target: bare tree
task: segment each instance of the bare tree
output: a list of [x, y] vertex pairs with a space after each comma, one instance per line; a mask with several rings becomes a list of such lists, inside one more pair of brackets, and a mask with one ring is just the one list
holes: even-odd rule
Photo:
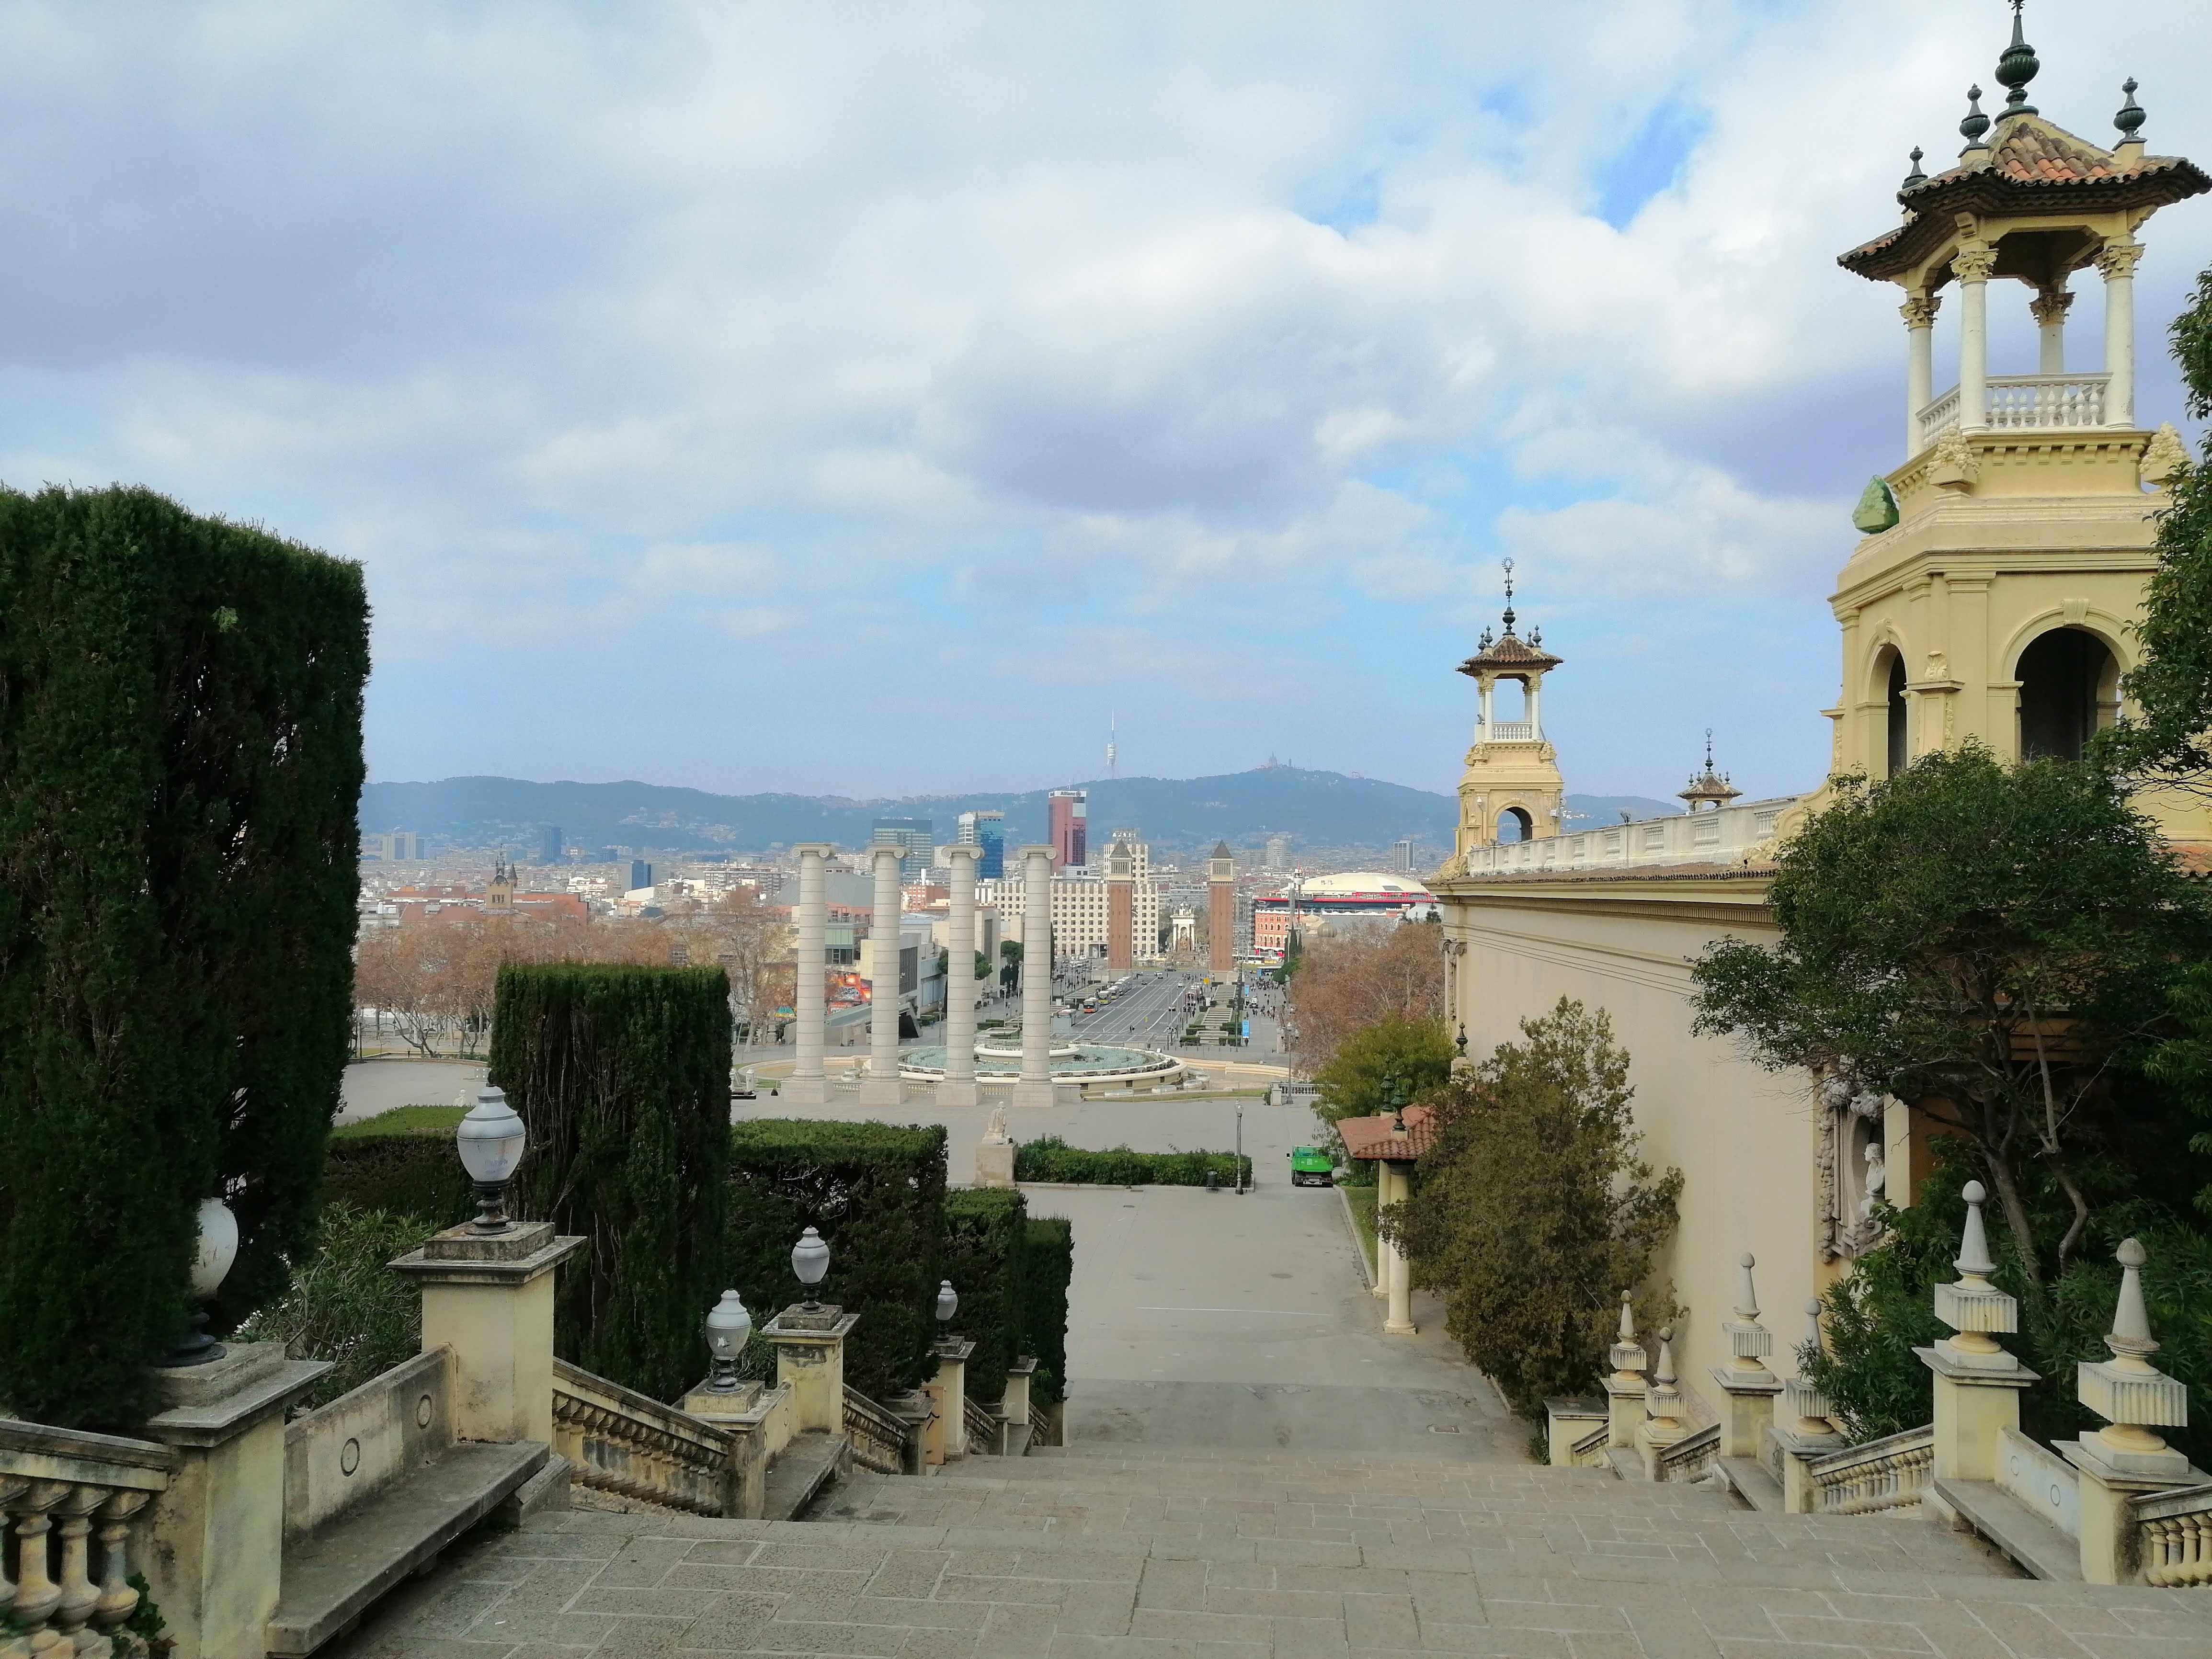
[[1306, 944], [1287, 992], [1285, 1015], [1294, 1032], [1293, 1053], [1307, 1076], [1325, 1066], [1350, 1035], [1385, 1018], [1441, 1020], [1444, 1012], [1441, 927], [1410, 922], [1383, 933], [1337, 938], [1324, 934]]

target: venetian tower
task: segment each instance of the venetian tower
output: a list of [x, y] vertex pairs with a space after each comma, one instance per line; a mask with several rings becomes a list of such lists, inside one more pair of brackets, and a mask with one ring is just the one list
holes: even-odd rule
[[1236, 877], [1233, 855], [1225, 842], [1218, 842], [1208, 862], [1207, 965], [1210, 974], [1223, 974], [1235, 970]]
[[1476, 653], [1458, 666], [1478, 687], [1477, 727], [1459, 788], [1461, 808], [1454, 854], [1461, 858], [1477, 847], [1556, 836], [1560, 830], [1565, 787], [1553, 746], [1543, 737], [1540, 714], [1541, 680], [1564, 660], [1540, 649], [1540, 629], [1533, 629], [1527, 641], [1516, 635], [1510, 561], [1506, 561], [1503, 633], [1495, 638], [1486, 629]]
[[[1899, 194], [1902, 223], [1839, 258], [1847, 270], [1903, 289], [1906, 355], [1904, 461], [1869, 483], [1853, 521], [1865, 535], [1842, 572], [1831, 602], [1841, 629], [1844, 690], [1833, 720], [1833, 771], [1887, 777], [1917, 757], [1976, 738], [2001, 757], [2078, 756], [2088, 736], [2118, 715], [2120, 678], [2136, 665], [2130, 631], [2154, 560], [2152, 518], [2185, 452], [2172, 426], [2146, 430], [2136, 416], [2133, 274], [2146, 250], [2136, 234], [2159, 208], [2212, 189], [2212, 179], [2185, 159], [2146, 155], [2136, 81], [2126, 81], [2109, 150], [2057, 126], [2027, 100], [2039, 66], [2015, 5], [2013, 36], [1995, 71], [2008, 94], [1993, 118], [1972, 89], [1957, 165], [1927, 175], [1917, 149]], [[2035, 373], [1991, 374], [1986, 318], [1992, 282], [2020, 283], [2039, 333]], [[2100, 363], [2070, 368], [2067, 325], [2075, 273], [2094, 269], [2104, 291]], [[1960, 356], [1955, 386], [1936, 391], [1932, 330], [1940, 306], [1956, 301]], [[2145, 803], [2172, 836], [2199, 839], [2208, 830], [2203, 807], [2176, 800]]]

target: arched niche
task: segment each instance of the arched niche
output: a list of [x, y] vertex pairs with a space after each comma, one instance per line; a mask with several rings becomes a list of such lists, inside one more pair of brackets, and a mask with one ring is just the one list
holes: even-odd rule
[[1534, 839], [1534, 820], [1529, 812], [1519, 806], [1508, 806], [1501, 811], [1497, 823], [1496, 839], [1502, 843], [1518, 843]]
[[2112, 641], [2098, 629], [2069, 622], [2036, 633], [2020, 647], [2011, 673], [2017, 684], [2016, 751], [2021, 758], [2079, 759], [2089, 738], [2118, 718], [2121, 665]]

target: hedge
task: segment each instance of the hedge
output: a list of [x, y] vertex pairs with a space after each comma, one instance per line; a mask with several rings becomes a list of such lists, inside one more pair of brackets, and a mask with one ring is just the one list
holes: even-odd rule
[[343, 1204], [361, 1211], [407, 1217], [419, 1224], [422, 1237], [465, 1222], [475, 1214], [474, 1188], [458, 1158], [453, 1131], [462, 1114], [459, 1109], [441, 1109], [442, 1123], [422, 1121], [433, 1109], [404, 1108], [334, 1130], [327, 1146], [323, 1176], [323, 1200], [325, 1209]]
[[966, 1369], [966, 1389], [981, 1401], [1002, 1399], [1009, 1365], [1023, 1351], [1023, 1324], [1026, 1310], [1025, 1261], [1027, 1237], [1026, 1205], [1021, 1193], [1003, 1189], [969, 1188], [950, 1192], [945, 1196], [942, 1276], [951, 1280], [961, 1300], [952, 1329], [976, 1344]]
[[930, 1371], [945, 1199], [946, 1137], [942, 1127], [766, 1118], [744, 1120], [730, 1130], [727, 1274], [761, 1325], [801, 1294], [788, 1257], [805, 1226], [817, 1226], [833, 1253], [822, 1297], [862, 1316], [845, 1345], [845, 1376], [850, 1386], [878, 1401], [914, 1387]]
[[[1153, 1184], [1204, 1186], [1210, 1171], [1222, 1184], [1235, 1185], [1238, 1162], [1234, 1153], [1200, 1151], [1156, 1153], [1133, 1152], [1125, 1146], [1104, 1151], [1071, 1147], [1057, 1136], [1043, 1136], [1017, 1146], [1014, 1170], [1016, 1181], [1111, 1184], [1131, 1186]], [[1242, 1160], [1245, 1179], [1249, 1185], [1252, 1165], [1249, 1157]]]
[[496, 980], [487, 1074], [529, 1126], [530, 1143], [516, 1180], [520, 1214], [589, 1240], [586, 1252], [560, 1274], [556, 1296], [556, 1352], [575, 1364], [657, 1399], [673, 1399], [705, 1375], [708, 1361], [701, 1326], [723, 1287], [732, 1022], [724, 969], [556, 963], [503, 966]]
[[1039, 1364], [1032, 1382], [1032, 1399], [1048, 1405], [1066, 1398], [1068, 1301], [1073, 1268], [1072, 1221], [1060, 1218], [1031, 1218], [1027, 1223], [1024, 1269], [1024, 1310], [1021, 1350], [1035, 1356]]
[[149, 1365], [187, 1329], [198, 1206], [221, 1193], [240, 1222], [240, 1251], [211, 1314], [221, 1333], [283, 1288], [287, 1261], [309, 1246], [325, 1139], [349, 1049], [368, 611], [360, 568], [258, 531], [197, 515], [146, 489], [0, 491], [0, 1170], [1, 1395], [16, 1413], [55, 1425], [130, 1429], [155, 1407]]

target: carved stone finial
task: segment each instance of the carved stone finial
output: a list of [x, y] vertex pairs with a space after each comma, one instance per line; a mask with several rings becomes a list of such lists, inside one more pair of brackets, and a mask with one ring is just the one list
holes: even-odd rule
[[2190, 1470], [2186, 1457], [2169, 1449], [2155, 1428], [2186, 1426], [2188, 1401], [2185, 1385], [2158, 1370], [2147, 1358], [2160, 1346], [2151, 1334], [2139, 1276], [2147, 1255], [2137, 1239], [2124, 1240], [2117, 1253], [2123, 1277], [2111, 1332], [2106, 1339], [2112, 1360], [2077, 1364], [2076, 1399], [2107, 1421], [2107, 1427], [2081, 1437], [2082, 1453], [2123, 1473], [2179, 1479]]
[[1979, 1286], [1987, 1285], [1987, 1276], [1996, 1267], [1990, 1255], [1982, 1207], [1988, 1194], [1979, 1181], [1969, 1181], [1961, 1194], [1967, 1207], [1960, 1255], [1952, 1264], [1962, 1274], [1962, 1282]]
[[2033, 48], [2024, 40], [2021, 12], [2022, 0], [2013, 0], [2015, 16], [2011, 41], [2002, 55], [1996, 69], [1996, 79], [2010, 89], [2001, 118], [2020, 114], [2036, 114], [2035, 107], [2027, 102], [2027, 86], [2038, 74], [2040, 65]]
[[1969, 93], [1970, 106], [1968, 113], [1960, 123], [1959, 131], [1968, 141], [1961, 156], [1974, 152], [1986, 152], [1989, 148], [1983, 139], [1990, 125], [1990, 118], [1979, 109], [1978, 100], [1982, 94], [1981, 88], [1977, 85], [1971, 88]]
[[2138, 83], [2131, 76], [2123, 82], [2124, 103], [2113, 118], [2113, 125], [2122, 134], [2121, 143], [2140, 142], [2140, 131], [2147, 118], [2147, 113], [2136, 101], [2135, 95]]
[[1909, 190], [1926, 182], [1927, 177], [1921, 166], [1923, 152], [1916, 145], [1910, 152], [1911, 169], [1903, 182], [1901, 189]]
[[2119, 1245], [2116, 1256], [2123, 1269], [2123, 1278], [2112, 1329], [2104, 1340], [2118, 1366], [2149, 1371], [2148, 1356], [2161, 1346], [2152, 1336], [2140, 1280], [2140, 1271], [2148, 1256], [2139, 1240], [2130, 1237]]
[[1804, 1304], [1806, 1328], [1803, 1343], [1818, 1351], [1824, 1350], [1824, 1341], [1820, 1325], [1821, 1304], [1818, 1297], [1808, 1297]]
[[2018, 1330], [2018, 1301], [1992, 1285], [1987, 1276], [1994, 1271], [1981, 1206], [1988, 1194], [1980, 1182], [1968, 1182], [1962, 1194], [1968, 1206], [1960, 1253], [1953, 1263], [1962, 1276], [1957, 1282], [1934, 1287], [1934, 1313], [1957, 1334], [1938, 1343], [1937, 1349], [1954, 1363], [1986, 1370], [2013, 1367], [2014, 1363], [1989, 1334]]
[[1757, 1304], [1753, 1277], [1755, 1257], [1752, 1253], [1746, 1252], [1740, 1257], [1735, 1313], [1738, 1318], [1746, 1322], [1757, 1321], [1760, 1311]]
[[1623, 1291], [1617, 1339], [1607, 1355], [1614, 1374], [1613, 1381], [1616, 1387], [1633, 1387], [1641, 1382], [1643, 1371], [1649, 1362], [1647, 1353], [1638, 1340], [1634, 1320], [1632, 1292]]

